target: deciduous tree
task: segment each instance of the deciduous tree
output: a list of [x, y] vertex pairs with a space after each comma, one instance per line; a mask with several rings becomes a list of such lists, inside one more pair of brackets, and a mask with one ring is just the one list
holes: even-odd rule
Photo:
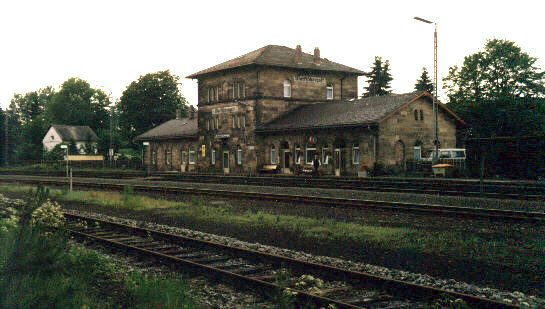
[[117, 108], [119, 115], [119, 124], [122, 134], [131, 142], [138, 135], [174, 117], [176, 109], [181, 109], [185, 113], [187, 107], [185, 98], [181, 94], [179, 86], [179, 76], [173, 75], [167, 70], [140, 76], [138, 80], [131, 83], [123, 93], [118, 103]]
[[515, 43], [505, 40], [494, 39], [487, 41], [484, 50], [465, 57], [463, 65], [451, 67], [448, 75], [444, 80], [450, 108], [468, 122], [471, 128], [465, 133], [470, 136], [486, 137], [491, 136], [512, 136], [531, 135], [545, 130], [545, 72], [535, 65], [537, 59], [522, 51]]

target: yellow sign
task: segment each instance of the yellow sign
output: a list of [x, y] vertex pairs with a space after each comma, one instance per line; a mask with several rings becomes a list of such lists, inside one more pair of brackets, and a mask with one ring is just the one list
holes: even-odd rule
[[203, 144], [201, 147], [202, 157], [205, 157], [206, 153], [206, 146]]

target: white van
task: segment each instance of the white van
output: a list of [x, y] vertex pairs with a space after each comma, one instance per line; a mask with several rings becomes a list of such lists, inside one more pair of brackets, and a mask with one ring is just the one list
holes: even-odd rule
[[[465, 160], [466, 158], [466, 150], [464, 149], [439, 149], [439, 154], [438, 158], [441, 159], [461, 160]], [[429, 150], [427, 155], [421, 160], [427, 162], [431, 162], [433, 158], [433, 154], [434, 150]]]

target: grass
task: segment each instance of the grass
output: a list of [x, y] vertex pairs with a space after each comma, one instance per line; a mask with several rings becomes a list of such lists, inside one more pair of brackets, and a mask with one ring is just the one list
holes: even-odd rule
[[42, 205], [48, 204], [45, 199], [46, 191], [40, 191], [20, 207], [13, 205], [0, 205], [2, 212], [0, 219], [0, 308], [195, 308], [199, 305], [189, 296], [187, 283], [179, 278], [161, 278], [127, 270], [126, 265], [115, 263], [95, 251], [79, 246], [69, 245], [67, 238], [60, 231], [44, 225], [39, 222], [60, 222], [43, 217], [56, 215], [54, 211], [43, 211]]

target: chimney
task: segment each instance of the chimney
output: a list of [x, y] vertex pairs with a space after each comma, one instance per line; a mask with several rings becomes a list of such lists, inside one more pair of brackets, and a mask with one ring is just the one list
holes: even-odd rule
[[181, 117], [181, 113], [180, 109], [176, 109], [176, 120], [179, 120]]
[[295, 54], [295, 61], [297, 64], [301, 64], [302, 62], [302, 50], [301, 45], [297, 45], [296, 47]]
[[320, 51], [318, 47], [315, 47], [314, 51], [314, 55], [313, 60], [314, 64], [319, 65], [320, 63]]

